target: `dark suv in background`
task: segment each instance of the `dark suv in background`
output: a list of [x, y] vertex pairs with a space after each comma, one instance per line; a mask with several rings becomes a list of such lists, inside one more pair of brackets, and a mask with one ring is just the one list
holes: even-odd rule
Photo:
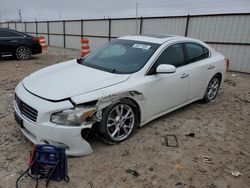
[[39, 39], [36, 37], [31, 36], [17, 31], [5, 28], [0, 28], [0, 58], [6, 57], [13, 56], [20, 60], [25, 60], [30, 59], [31, 55], [36, 54], [42, 53], [42, 48], [40, 44], [39, 43]]

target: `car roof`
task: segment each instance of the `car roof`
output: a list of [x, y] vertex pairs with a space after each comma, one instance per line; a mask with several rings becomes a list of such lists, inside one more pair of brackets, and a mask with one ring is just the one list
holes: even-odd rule
[[162, 35], [148, 34], [144, 34], [146, 35], [142, 35], [126, 36], [120, 37], [117, 39], [132, 40], [146, 42], [156, 43], [158, 44], [162, 44], [168, 41], [176, 39], [183, 39], [187, 37], [176, 36], [174, 35]]
[[0, 28], [0, 30], [11, 30], [13, 29], [7, 28]]
[[23, 35], [29, 36], [29, 35], [23, 32], [18, 31], [13, 29], [7, 28], [0, 28], [0, 32], [2, 29], [2, 31], [6, 30], [4, 31], [9, 31], [17, 33]]
[[13, 29], [7, 28], [0, 28], [0, 30], [12, 31], [15, 32], [19, 33], [20, 32]]

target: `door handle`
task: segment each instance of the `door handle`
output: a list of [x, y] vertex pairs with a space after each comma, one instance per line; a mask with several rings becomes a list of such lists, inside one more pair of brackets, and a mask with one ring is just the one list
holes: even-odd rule
[[210, 70], [215, 68], [215, 66], [213, 65], [209, 65], [208, 68]]
[[180, 76], [181, 79], [185, 78], [189, 76], [189, 74], [183, 73], [185, 74], [182, 74], [181, 78]]
[[14, 43], [18, 41], [16, 40], [12, 40], [9, 42], [13, 42]]

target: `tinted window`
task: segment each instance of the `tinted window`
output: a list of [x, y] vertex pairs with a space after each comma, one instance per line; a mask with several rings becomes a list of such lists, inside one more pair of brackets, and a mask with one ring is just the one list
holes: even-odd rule
[[122, 74], [133, 73], [139, 70], [144, 66], [160, 45], [158, 44], [138, 41], [130, 40], [116, 39], [99, 48], [94, 51], [84, 59], [82, 63], [83, 65], [102, 70], [114, 73]]
[[208, 49], [207, 49], [204, 47], [198, 44], [194, 43], [186, 43], [185, 45], [186, 47], [188, 59], [188, 63], [189, 63], [201, 60], [209, 57], [209, 53]]
[[153, 67], [156, 67], [161, 64], [170, 64], [176, 66], [174, 67], [179, 67], [183, 65], [184, 63], [184, 56], [182, 44], [175, 44], [165, 49], [165, 50], [160, 56], [157, 60], [155, 66]]
[[15, 32], [6, 30], [0, 30], [0, 37], [16, 37], [21, 36], [21, 35]]

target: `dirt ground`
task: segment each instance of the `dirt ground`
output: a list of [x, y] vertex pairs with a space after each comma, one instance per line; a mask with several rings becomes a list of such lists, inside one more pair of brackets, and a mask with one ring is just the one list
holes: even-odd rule
[[[96, 140], [91, 141], [94, 150], [93, 154], [87, 156], [68, 158], [68, 174], [71, 182], [50, 182], [50, 187], [62, 188], [67, 187], [95, 188], [99, 187], [118, 188], [122, 187], [149, 188], [153, 187], [170, 188], [250, 188], [250, 75], [229, 72], [215, 101], [208, 104], [197, 102], [164, 116], [137, 130], [135, 135], [129, 140], [118, 145], [108, 146]], [[56, 48], [50, 48], [48, 52], [35, 56], [29, 61], [19, 61], [12, 59], [0, 61], [0, 184], [0, 188], [15, 187], [16, 178], [27, 168], [27, 161], [31, 148], [31, 144], [21, 133], [13, 117], [12, 101], [16, 84], [26, 76], [38, 69], [79, 56], [80, 52], [75, 50], [67, 50]], [[166, 134], [175, 134], [178, 140], [179, 147], [167, 147], [165, 142]], [[27, 176], [20, 181], [21, 187], [34, 187], [36, 183]], [[202, 155], [211, 157], [211, 163], [202, 162]], [[140, 174], [136, 176], [127, 172], [128, 168], [136, 171]], [[243, 175], [236, 177], [232, 176], [231, 171], [238, 171]], [[45, 188], [45, 181], [41, 180], [39, 186]], [[190, 133], [195, 133], [195, 137], [185, 136]]]

